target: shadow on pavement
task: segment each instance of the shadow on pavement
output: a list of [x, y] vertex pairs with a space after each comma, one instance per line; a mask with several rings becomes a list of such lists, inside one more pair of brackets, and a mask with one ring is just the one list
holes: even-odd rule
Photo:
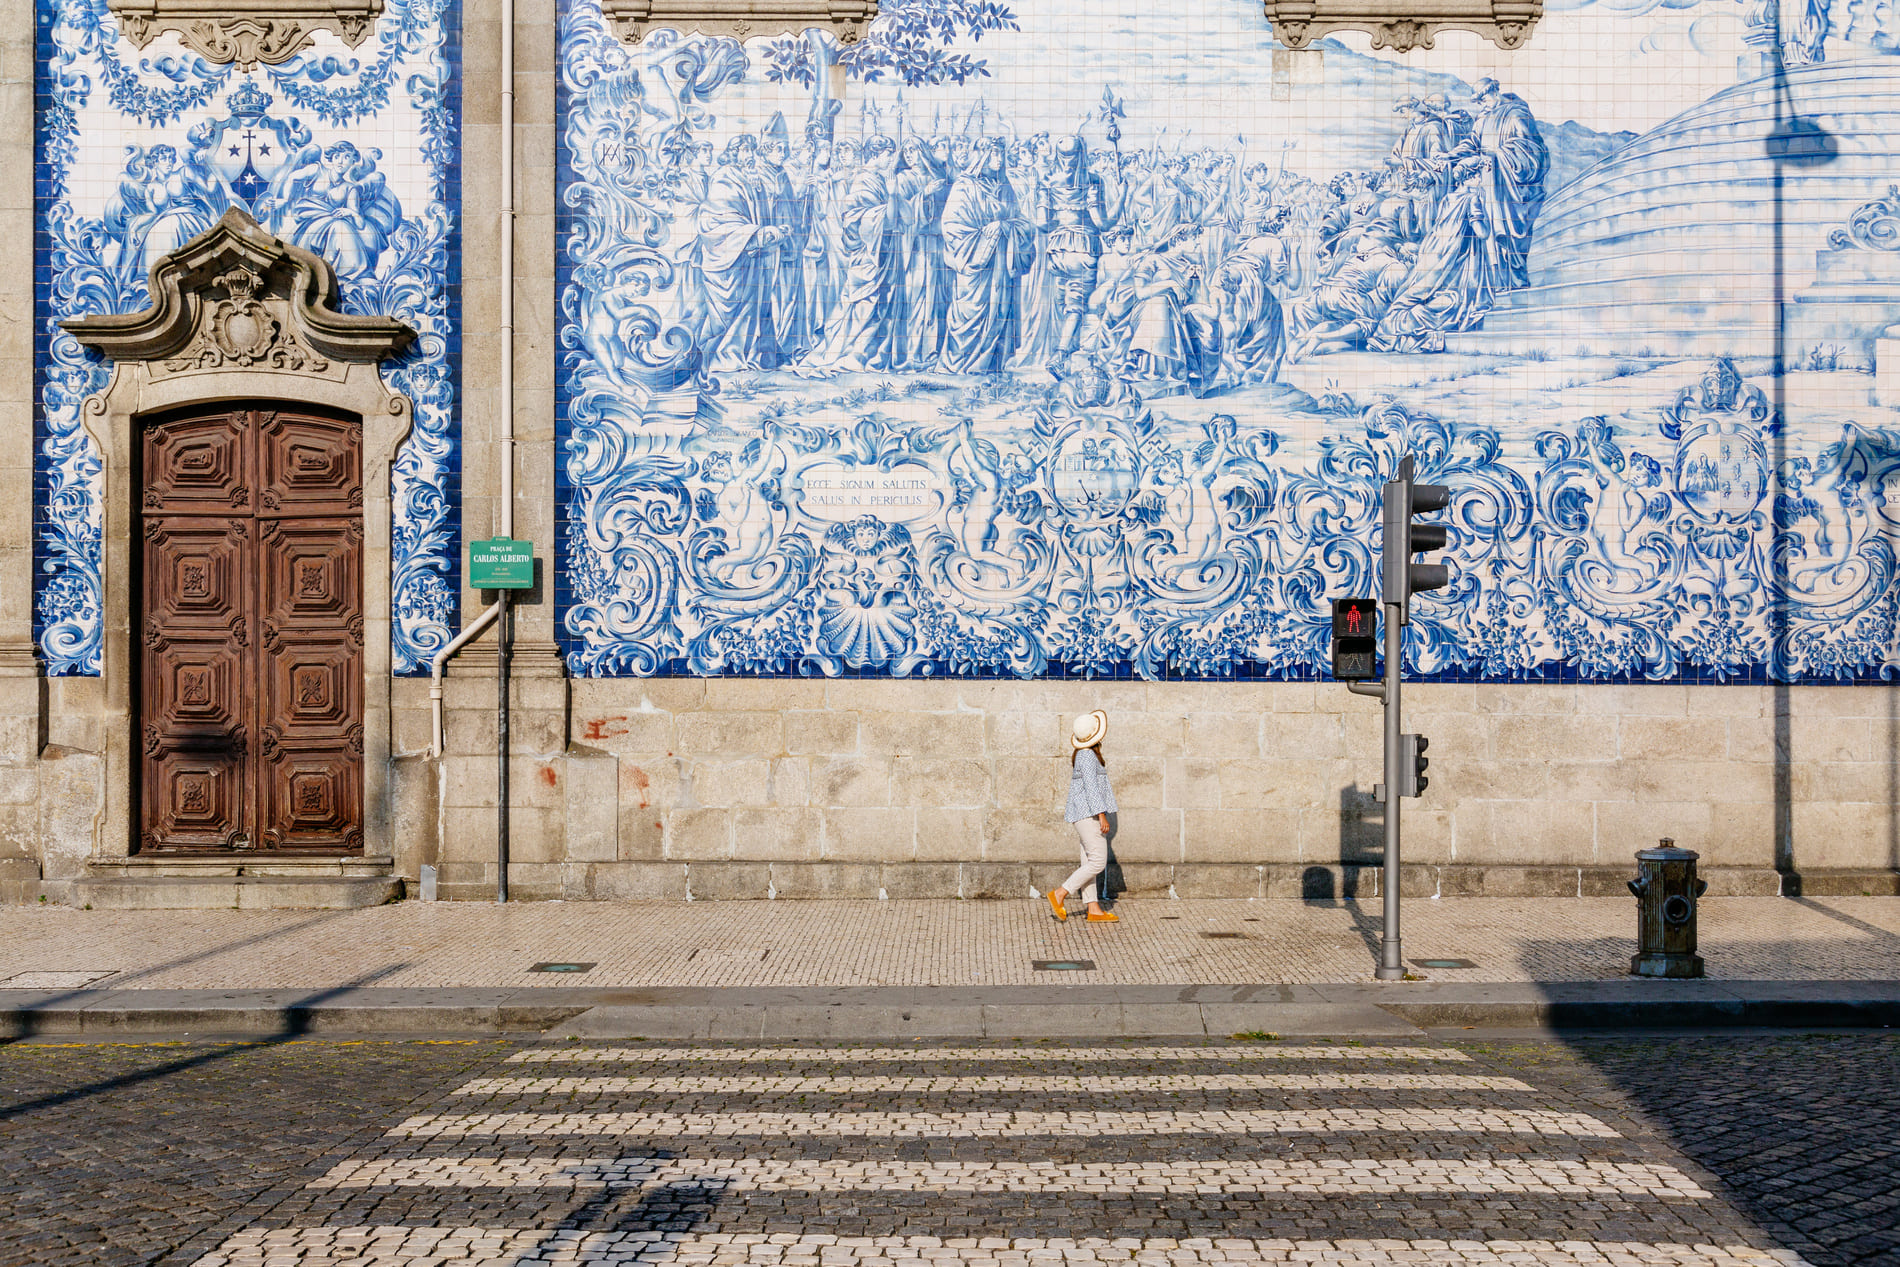
[[630, 1192], [624, 1188], [603, 1188], [565, 1214], [555, 1228], [547, 1230], [538, 1244], [511, 1259], [507, 1267], [530, 1267], [574, 1249], [577, 1237], [600, 1232], [662, 1232], [677, 1235], [690, 1233], [704, 1225], [726, 1194], [729, 1180], [709, 1178], [685, 1183], [665, 1184]]
[[[326, 911], [286, 926], [276, 927], [265, 932], [214, 945], [153, 965], [108, 977], [84, 987], [48, 995], [36, 1000], [35, 1007], [52, 1006], [91, 994], [123, 988], [132, 983], [184, 966], [271, 941], [355, 914], [353, 910]], [[377, 979], [389, 973], [385, 970], [374, 974]]]
[[[1649, 1127], [1666, 1145], [1709, 1172], [1719, 1182], [1722, 1196], [1766, 1234], [1818, 1267], [1890, 1267], [1900, 1259], [1900, 1033], [1871, 1030], [1821, 1033], [1787, 1030], [1595, 1033], [1558, 1031], [1563, 1046], [1602, 1081], [1594, 1091]], [[1518, 964], [1531, 979], [1551, 980], [1553, 964], [1578, 959], [1579, 943], [1526, 940], [1518, 950]], [[1589, 959], [1601, 961], [1603, 977], [1623, 982], [1636, 937], [1633, 919], [1630, 938], [1595, 938], [1584, 950]]]
[[1647, 1122], [1667, 1144], [1717, 1177], [1728, 1202], [1768, 1234], [1818, 1267], [1868, 1267], [1900, 1263], [1900, 1096], [1900, 1035], [1868, 1033], [1791, 1033], [1563, 1039], [1570, 1051], [1608, 1081], [1633, 1115]]
[[[348, 983], [305, 995], [279, 1009], [282, 1022], [280, 1029], [271, 1034], [238, 1040], [169, 1063], [17, 1103], [0, 1105], [0, 1122], [87, 1098], [162, 1079], [243, 1053], [301, 1038], [309, 1032], [310, 1010], [336, 997], [410, 967], [407, 962], [385, 966]], [[0, 1039], [0, 1046], [11, 1045], [31, 1036], [30, 1024], [22, 1034]]]

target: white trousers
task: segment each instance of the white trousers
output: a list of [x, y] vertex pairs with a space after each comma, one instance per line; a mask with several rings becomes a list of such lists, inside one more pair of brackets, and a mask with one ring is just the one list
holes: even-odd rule
[[1079, 840], [1081, 861], [1079, 866], [1060, 887], [1068, 894], [1079, 893], [1086, 904], [1098, 901], [1096, 879], [1104, 870], [1107, 864], [1107, 841], [1098, 819], [1091, 815], [1074, 823]]

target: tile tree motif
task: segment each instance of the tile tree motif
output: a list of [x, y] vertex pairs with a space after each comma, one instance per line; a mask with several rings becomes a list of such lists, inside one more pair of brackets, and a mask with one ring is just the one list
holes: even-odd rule
[[[1674, 5], [1631, 0], [1572, 16], [1569, 63], [1493, 60], [1517, 91], [1450, 51], [1402, 59], [1333, 42], [1289, 56], [1242, 1], [892, 2], [864, 41], [842, 48], [820, 34], [747, 42], [658, 31], [634, 47], [617, 41], [594, 0], [566, 0], [560, 15], [559, 431], [563, 454], [563, 632], [577, 673], [1318, 676], [1325, 661], [1328, 599], [1375, 592], [1380, 485], [1409, 451], [1426, 479], [1455, 486], [1451, 588], [1416, 602], [1415, 669], [1450, 678], [1877, 680], [1895, 668], [1897, 420], [1872, 398], [1874, 336], [1900, 318], [1900, 257], [1890, 228], [1900, 74], [1878, 14], [1703, 3], [1687, 37]], [[1833, 140], [1773, 131], [1787, 115], [1827, 120]]]
[[143, 310], [151, 264], [209, 227], [232, 205], [243, 205], [273, 232], [326, 258], [337, 272], [344, 311], [398, 316], [421, 332], [411, 350], [383, 370], [392, 387], [414, 401], [414, 429], [393, 467], [393, 653], [397, 671], [415, 671], [450, 637], [455, 613], [459, 491], [457, 401], [459, 312], [458, 13], [450, 0], [390, 0], [370, 40], [355, 51], [327, 32], [297, 58], [245, 72], [208, 62], [167, 35], [140, 51], [123, 38], [102, 0], [41, 0], [38, 17], [36, 364], [38, 368], [36, 550], [38, 635], [49, 673], [91, 675], [102, 671], [99, 457], [80, 424], [80, 404], [106, 384], [109, 370], [56, 324], [67, 316]]

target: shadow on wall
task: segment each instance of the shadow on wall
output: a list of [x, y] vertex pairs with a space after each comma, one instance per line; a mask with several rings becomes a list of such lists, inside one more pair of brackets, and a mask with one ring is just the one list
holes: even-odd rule
[[1338, 842], [1337, 862], [1308, 865], [1301, 874], [1301, 900], [1312, 905], [1345, 911], [1351, 921], [1352, 930], [1364, 943], [1372, 966], [1378, 965], [1383, 931], [1383, 909], [1367, 909], [1360, 906], [1361, 875], [1383, 862], [1383, 812], [1370, 793], [1354, 784], [1339, 789]]

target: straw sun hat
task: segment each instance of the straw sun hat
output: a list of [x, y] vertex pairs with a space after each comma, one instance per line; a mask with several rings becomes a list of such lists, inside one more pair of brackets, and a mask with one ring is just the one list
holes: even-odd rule
[[1078, 750], [1095, 746], [1100, 743], [1105, 736], [1107, 725], [1106, 712], [1098, 709], [1076, 717], [1072, 723], [1071, 740], [1073, 749]]

